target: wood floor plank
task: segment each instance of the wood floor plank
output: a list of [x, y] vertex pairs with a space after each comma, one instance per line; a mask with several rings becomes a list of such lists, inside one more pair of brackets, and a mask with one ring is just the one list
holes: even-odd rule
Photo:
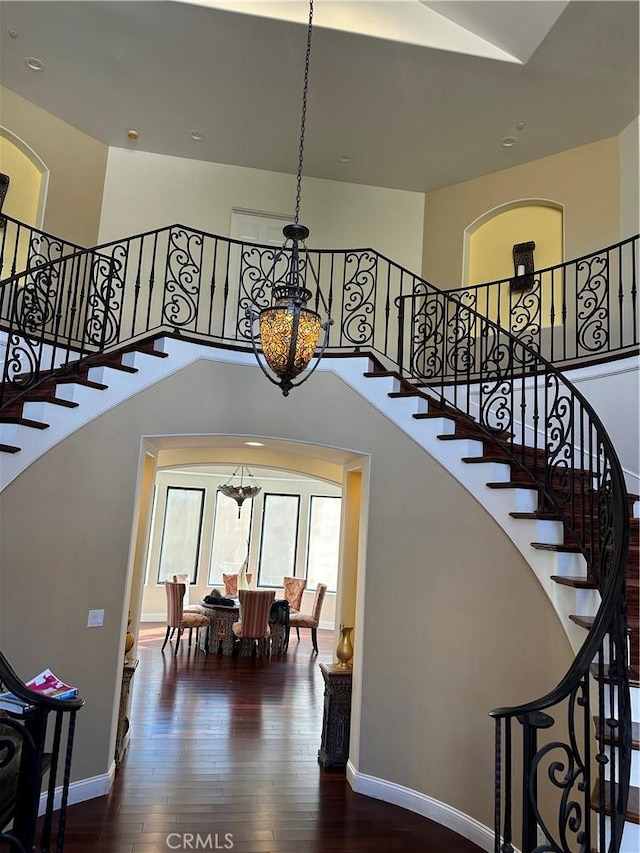
[[[352, 792], [343, 773], [322, 769], [317, 760], [322, 721], [324, 684], [318, 664], [332, 661], [333, 632], [318, 631], [319, 655], [313, 655], [309, 632], [302, 630], [300, 642], [292, 635], [288, 654], [267, 662], [207, 655], [183, 643], [176, 657], [170, 644], [160, 653], [165, 627], [142, 625], [138, 641], [139, 664], [133, 682], [129, 747], [109, 795], [68, 807], [65, 853], [161, 853], [175, 849], [229, 849], [237, 853], [479, 853], [480, 848], [444, 827], [408, 811]], [[234, 845], [225, 848], [226, 838]]]

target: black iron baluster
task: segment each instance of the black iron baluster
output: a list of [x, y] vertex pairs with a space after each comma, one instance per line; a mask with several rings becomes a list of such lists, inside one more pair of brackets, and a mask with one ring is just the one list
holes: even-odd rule
[[[623, 321], [624, 313], [623, 269], [623, 261], [624, 257], [623, 250], [623, 246], [617, 246], [619, 282], [618, 283], [618, 301], [619, 323], [619, 335], [618, 348], [624, 347], [624, 325]], [[610, 341], [609, 350], [613, 348]]]
[[[555, 272], [552, 268], [551, 272], [550, 291], [550, 360], [553, 364], [555, 356], [555, 319], [556, 315], [555, 306]], [[563, 278], [563, 287], [566, 286], [565, 282], [566, 274]]]
[[[141, 286], [141, 279], [144, 241], [145, 237], [143, 236], [140, 241], [139, 245], [138, 260], [133, 290], [133, 304], [130, 331], [130, 336], [134, 338], [135, 332], [135, 326]], [[130, 245], [129, 243], [127, 255], [129, 256], [130, 252]], [[126, 278], [125, 280], [125, 288], [126, 286]], [[125, 302], [123, 298], [123, 306]]]
[[148, 280], [148, 295], [147, 304], [146, 327], [145, 331], [149, 331], [151, 327], [150, 319], [155, 285], [155, 268], [157, 257], [157, 252], [158, 232], [155, 232], [153, 236], [153, 244], [150, 273]]
[[[207, 327], [207, 333], [210, 337], [213, 333], [212, 330], [213, 316], [216, 288], [216, 274], [218, 247], [219, 241], [217, 237], [213, 237], [212, 270], [209, 285], [209, 309]], [[220, 336], [224, 337], [224, 331], [223, 329]]]

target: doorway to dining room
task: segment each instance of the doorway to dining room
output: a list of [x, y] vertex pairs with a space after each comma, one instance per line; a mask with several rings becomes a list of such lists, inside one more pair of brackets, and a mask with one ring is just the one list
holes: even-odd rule
[[[146, 436], [142, 441], [136, 505], [128, 570], [128, 597], [123, 612], [123, 625], [131, 613], [131, 632], [137, 636], [139, 625], [149, 621], [165, 622], [166, 609], [162, 575], [177, 569], [177, 563], [163, 560], [163, 534], [168, 508], [187, 508], [191, 521], [178, 529], [179, 546], [185, 548], [192, 562], [182, 570], [194, 574], [189, 587], [191, 603], [196, 603], [217, 583], [227, 560], [246, 555], [248, 533], [250, 562], [256, 573], [255, 586], [280, 589], [286, 572], [278, 568], [278, 559], [290, 559], [285, 568], [308, 581], [302, 607], [311, 607], [317, 582], [327, 583], [328, 590], [322, 610], [320, 628], [333, 630], [337, 644], [340, 624], [354, 625], [357, 640], [357, 588], [363, 580], [366, 544], [366, 523], [369, 456], [360, 452], [256, 436]], [[238, 541], [233, 543], [233, 532], [237, 529], [237, 506], [232, 513], [218, 497], [217, 485], [240, 464], [246, 465], [260, 482], [262, 491], [258, 498], [244, 503], [247, 520]], [[220, 536], [216, 537], [216, 510], [219, 514]], [[233, 516], [234, 528], [228, 527]]]

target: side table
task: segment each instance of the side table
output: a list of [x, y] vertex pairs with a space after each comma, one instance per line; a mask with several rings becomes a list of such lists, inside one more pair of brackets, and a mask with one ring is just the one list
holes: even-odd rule
[[324, 709], [321, 746], [318, 753], [318, 762], [325, 767], [345, 768], [347, 763], [349, 747], [352, 681], [352, 670], [336, 664], [328, 665], [320, 662], [319, 666], [325, 682]]
[[129, 719], [127, 715], [129, 704], [129, 698], [132, 679], [140, 660], [136, 659], [129, 661], [125, 661], [123, 668], [122, 681], [115, 749], [115, 763], [116, 769], [119, 769], [123, 757], [126, 750], [125, 739], [129, 729]]

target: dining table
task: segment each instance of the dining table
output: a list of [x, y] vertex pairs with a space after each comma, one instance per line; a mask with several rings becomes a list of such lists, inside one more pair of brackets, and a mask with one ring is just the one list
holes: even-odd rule
[[239, 602], [236, 598], [233, 605], [209, 604], [204, 599], [198, 602], [204, 613], [209, 619], [209, 626], [207, 630], [202, 632], [200, 644], [203, 651], [214, 654], [221, 651], [223, 656], [232, 656], [234, 651], [235, 639], [232, 628], [233, 623], [238, 622], [240, 617], [240, 607]]

